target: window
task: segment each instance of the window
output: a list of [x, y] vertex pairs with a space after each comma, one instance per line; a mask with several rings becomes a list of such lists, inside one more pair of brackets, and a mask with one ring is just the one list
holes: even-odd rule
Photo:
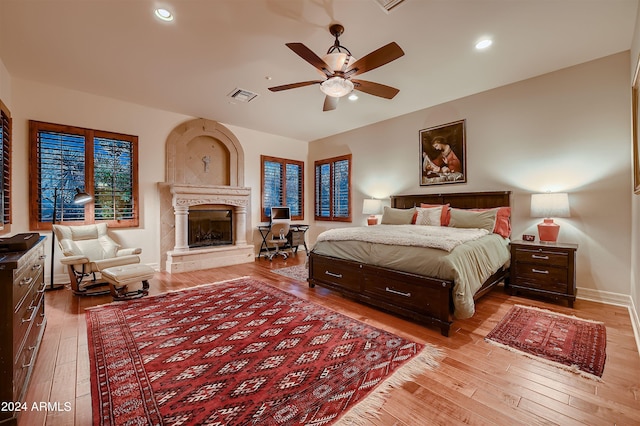
[[12, 132], [11, 125], [12, 125], [10, 112], [1, 100], [0, 102], [0, 133], [2, 136], [2, 143], [0, 155], [0, 229], [12, 222], [10, 205], [11, 195], [11, 148]]
[[262, 195], [261, 212], [261, 222], [269, 221], [270, 215], [271, 206], [289, 206], [292, 220], [304, 220], [304, 162], [273, 157], [261, 156]]
[[351, 222], [350, 194], [351, 180], [351, 154], [324, 160], [315, 161], [315, 204], [314, 208], [316, 220], [340, 221]]
[[[138, 138], [134, 136], [62, 125], [33, 121], [29, 121], [29, 125], [31, 181], [30, 186], [30, 225], [33, 230], [50, 229], [55, 209], [56, 223], [77, 224], [105, 222], [112, 227], [131, 227], [138, 226], [139, 217], [138, 206], [137, 148]], [[83, 206], [74, 204], [73, 199], [77, 190], [84, 191], [94, 196], [93, 201]]]

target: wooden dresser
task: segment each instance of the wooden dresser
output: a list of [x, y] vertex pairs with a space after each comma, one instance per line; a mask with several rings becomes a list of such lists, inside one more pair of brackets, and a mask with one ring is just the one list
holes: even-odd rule
[[39, 241], [30, 249], [23, 252], [0, 253], [0, 299], [2, 319], [0, 323], [0, 389], [0, 425], [16, 425], [19, 412], [31, 408], [28, 402], [23, 400], [45, 328], [46, 322], [44, 310], [44, 237], [40, 237]]

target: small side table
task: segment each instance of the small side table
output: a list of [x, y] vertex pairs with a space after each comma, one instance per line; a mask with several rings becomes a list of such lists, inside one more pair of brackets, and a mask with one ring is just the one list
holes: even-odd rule
[[510, 294], [516, 294], [520, 291], [527, 293], [532, 293], [557, 299], [566, 299], [572, 309], [576, 298], [576, 258], [577, 244], [563, 243], [552, 243], [513, 241], [511, 245], [511, 256], [510, 281], [506, 287]]

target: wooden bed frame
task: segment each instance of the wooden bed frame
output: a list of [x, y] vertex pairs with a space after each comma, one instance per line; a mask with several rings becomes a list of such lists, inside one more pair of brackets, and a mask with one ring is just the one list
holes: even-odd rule
[[[339, 291], [345, 296], [370, 305], [431, 325], [440, 327], [442, 335], [448, 336], [452, 322], [453, 302], [453, 281], [419, 275], [316, 254], [312, 251], [309, 256], [309, 287], [318, 285]], [[482, 192], [438, 194], [401, 195], [391, 196], [391, 206], [395, 208], [411, 208], [422, 203], [431, 204], [447, 204], [455, 208], [490, 208], [510, 206], [511, 191]], [[474, 301], [488, 292], [501, 281], [508, 278], [508, 270], [500, 269], [486, 281], [474, 296]]]

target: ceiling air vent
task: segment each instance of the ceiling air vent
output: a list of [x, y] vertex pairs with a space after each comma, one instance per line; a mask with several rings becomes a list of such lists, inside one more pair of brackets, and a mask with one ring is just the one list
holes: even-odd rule
[[397, 6], [401, 4], [404, 0], [373, 0], [377, 3], [387, 12], [391, 11], [393, 9]]
[[257, 94], [243, 89], [236, 88], [228, 95], [229, 97], [238, 101], [246, 103], [250, 101], [258, 96]]

